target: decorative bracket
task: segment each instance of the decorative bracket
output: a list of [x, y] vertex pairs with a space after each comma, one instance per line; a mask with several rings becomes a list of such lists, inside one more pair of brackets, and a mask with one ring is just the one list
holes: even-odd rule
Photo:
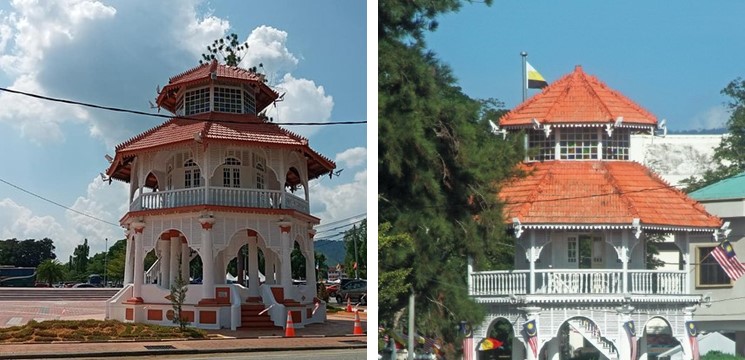
[[545, 134], [545, 135], [547, 139], [550, 135], [552, 128], [551, 130], [551, 125], [547, 124], [544, 124], [543, 126], [543, 130]]
[[513, 227], [515, 234], [516, 238], [520, 238], [523, 232], [523, 229], [521, 223], [517, 217], [515, 217], [511, 220], [513, 220]]
[[606, 124], [605, 125], [605, 130], [608, 135], [609, 138], [612, 137], [612, 133], [614, 129], [613, 124], [608, 124], [610, 123]]
[[641, 228], [640, 219], [638, 218], [634, 218], [632, 221], [632, 228], [636, 229], [635, 230], [634, 235], [638, 240], [640, 237], [642, 232]]

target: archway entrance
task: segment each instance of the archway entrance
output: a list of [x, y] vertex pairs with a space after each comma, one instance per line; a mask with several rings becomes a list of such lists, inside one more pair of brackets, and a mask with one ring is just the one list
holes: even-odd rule
[[514, 336], [514, 332], [512, 324], [507, 320], [503, 318], [499, 318], [491, 323], [486, 337], [476, 344], [477, 355], [477, 359], [484, 360], [511, 359], [512, 347]]
[[645, 324], [643, 338], [639, 340], [640, 343], [638, 352], [640, 356], [645, 353], [647, 354], [647, 360], [654, 360], [658, 358], [658, 355], [680, 345], [679, 341], [673, 337], [672, 330], [669, 324], [664, 318], [658, 317], [653, 317]]
[[[588, 318], [582, 317], [575, 317], [569, 319], [563, 323], [559, 329], [558, 336], [554, 341], [557, 341], [559, 358], [561, 360], [590, 359], [600, 359], [617, 358], [618, 351], [614, 343], [606, 338], [600, 327], [595, 322]], [[545, 351], [549, 350], [545, 347]]]

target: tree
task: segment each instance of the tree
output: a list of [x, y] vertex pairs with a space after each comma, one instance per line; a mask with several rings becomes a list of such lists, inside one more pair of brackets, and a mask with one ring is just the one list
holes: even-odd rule
[[353, 276], [361, 278], [367, 278], [366, 254], [367, 246], [367, 242], [366, 219], [364, 219], [359, 226], [355, 225], [349, 230], [345, 232], [344, 241], [346, 255], [345, 256], [345, 268], [350, 270], [347, 271], [349, 276]]
[[731, 113], [726, 125], [728, 133], [722, 139], [720, 143], [714, 152], [713, 161], [716, 165], [715, 169], [707, 170], [699, 180], [693, 176], [680, 182], [685, 185], [685, 191], [689, 193], [729, 177], [732, 177], [745, 171], [745, 80], [738, 77], [727, 85], [720, 93], [727, 96], [731, 99], [725, 104]]
[[0, 241], [0, 265], [8, 265], [20, 267], [37, 267], [43, 260], [56, 258], [54, 251], [53, 239], [45, 238], [41, 240], [30, 239], [19, 241], [16, 239], [11, 239]]
[[[184, 279], [181, 271], [177, 271], [177, 274], [173, 284], [171, 285], [169, 297], [174, 312], [173, 323], [178, 324], [181, 331], [185, 331], [186, 327], [189, 323], [188, 319], [182, 315], [182, 310], [188, 288], [189, 282], [185, 279]], [[182, 264], [182, 256], [178, 255], [178, 269], [180, 269]]]
[[37, 280], [43, 281], [47, 283], [51, 288], [55, 282], [61, 281], [64, 277], [64, 269], [63, 265], [56, 260], [52, 259], [47, 259], [39, 264], [36, 270], [37, 276]]
[[305, 257], [301, 251], [298, 243], [294, 241], [294, 246], [291, 255], [291, 265], [292, 279], [306, 279], [306, 261]]
[[[459, 343], [456, 325], [463, 320], [475, 325], [483, 319], [483, 308], [468, 298], [465, 278], [467, 258], [472, 257], [480, 269], [510, 268], [513, 261], [513, 239], [506, 234], [501, 206], [497, 195], [499, 182], [515, 174], [516, 165], [523, 157], [521, 136], [509, 136], [506, 141], [489, 133], [488, 120], [496, 121], [504, 111], [494, 99], [481, 101], [469, 98], [458, 87], [450, 69], [436, 58], [435, 54], [427, 50], [423, 40], [423, 32], [437, 28], [436, 17], [445, 12], [457, 10], [463, 2], [456, 0], [430, 2], [383, 0], [379, 2], [379, 77], [378, 81], [379, 131], [379, 221], [391, 223], [388, 236], [410, 237], [412, 245], [410, 262], [396, 262], [379, 255], [379, 267], [387, 272], [408, 272], [407, 285], [416, 298], [416, 328], [450, 343]], [[407, 293], [386, 290], [391, 284], [381, 282], [379, 292], [387, 295], [380, 297], [381, 323], [394, 328], [402, 328], [401, 316], [405, 311]]]
[[88, 263], [89, 259], [90, 248], [88, 244], [88, 240], [84, 238], [84, 243], [78, 246], [74, 249], [72, 257], [70, 263], [71, 268], [79, 274], [84, 274], [87, 270]]
[[[214, 40], [213, 44], [207, 46], [207, 53], [202, 53], [202, 60], [200, 60], [200, 64], [214, 60], [222, 61], [229, 66], [237, 66], [242, 62], [242, 57], [248, 49], [248, 45], [247, 42], [239, 43], [237, 34], [231, 32], [231, 34], [222, 38]], [[256, 72], [255, 68], [252, 69]]]

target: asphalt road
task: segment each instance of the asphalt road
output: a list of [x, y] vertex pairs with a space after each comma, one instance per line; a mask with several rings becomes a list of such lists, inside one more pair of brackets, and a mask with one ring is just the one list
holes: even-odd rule
[[[172, 355], [128, 356], [124, 359], [172, 359], [213, 360], [217, 359], [226, 360], [253, 359], [281, 359], [304, 360], [318, 359], [335, 360], [349, 360], [366, 359], [366, 349], [344, 349], [314, 350], [302, 351], [304, 350], [261, 352], [229, 353], [202, 354], [190, 355]], [[96, 359], [88, 357], [86, 358], [72, 358], [75, 359]]]

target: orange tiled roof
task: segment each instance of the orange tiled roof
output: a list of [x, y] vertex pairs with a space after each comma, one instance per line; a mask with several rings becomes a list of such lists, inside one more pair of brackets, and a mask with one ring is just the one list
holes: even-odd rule
[[[206, 85], [213, 81], [218, 83], [249, 84], [254, 85], [257, 90], [256, 97], [256, 102], [257, 110], [260, 111], [277, 99], [279, 94], [267, 86], [264, 82], [263, 75], [238, 67], [233, 67], [217, 63], [214, 59], [211, 63], [205, 63], [184, 72], [169, 79], [169, 83], [161, 90], [156, 99], [156, 103], [160, 106], [173, 113], [175, 113], [176, 101], [181, 92], [187, 87], [196, 87], [202, 85]], [[215, 72], [216, 78], [212, 79], [211, 72]]]
[[[178, 146], [195, 141], [196, 134], [201, 134], [201, 142], [205, 145], [210, 142], [227, 142], [250, 143], [270, 147], [293, 147], [302, 149], [309, 157], [309, 178], [315, 178], [327, 173], [336, 167], [334, 162], [316, 152], [309, 147], [307, 139], [282, 128], [278, 125], [266, 122], [253, 115], [221, 113], [210, 112], [196, 115], [189, 117], [196, 120], [171, 119], [124, 142], [116, 147], [116, 156], [107, 172], [112, 177], [125, 181], [129, 181], [129, 161], [139, 153], [155, 150], [171, 146]], [[217, 122], [213, 120], [224, 120], [229, 122]]]
[[656, 117], [620, 93], [610, 88], [595, 77], [587, 74], [582, 70], [581, 66], [577, 66], [573, 72], [544, 88], [542, 92], [529, 99], [502, 117], [499, 122], [501, 126], [525, 126], [532, 125], [532, 119], [536, 119], [542, 124], [568, 124], [613, 123], [619, 117], [623, 117], [623, 125], [635, 125], [654, 126], [657, 122]]
[[516, 216], [522, 224], [617, 224], [630, 225], [634, 218], [639, 218], [643, 226], [718, 228], [722, 224], [720, 219], [707, 213], [702, 206], [665, 182], [655, 174], [639, 163], [622, 161], [548, 161], [523, 164], [528, 175], [522, 178], [517, 178], [503, 185], [499, 197], [506, 202], [505, 210], [506, 221], [511, 222]]

